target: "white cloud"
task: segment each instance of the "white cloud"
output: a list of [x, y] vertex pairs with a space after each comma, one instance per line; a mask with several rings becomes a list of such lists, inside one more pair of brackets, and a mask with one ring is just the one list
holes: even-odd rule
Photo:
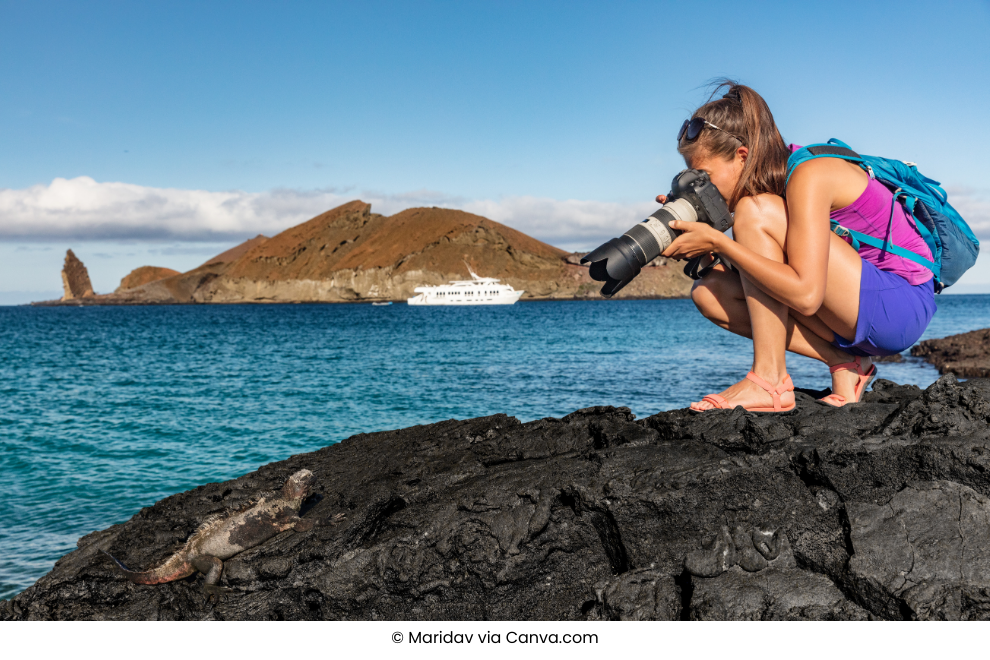
[[510, 197], [498, 201], [482, 200], [468, 202], [462, 208], [470, 212], [490, 218], [557, 246], [568, 250], [589, 250], [608, 239], [620, 235], [654, 211], [658, 205], [654, 202], [626, 204], [579, 200], [560, 200], [530, 197]]
[[[130, 240], [199, 243], [236, 242], [260, 233], [270, 236], [357, 197], [372, 204], [374, 211], [388, 215], [414, 206], [436, 206], [462, 209], [495, 220], [559, 247], [570, 250], [590, 249], [611, 237], [622, 233], [657, 208], [655, 202], [615, 203], [586, 200], [561, 200], [523, 196], [492, 200], [464, 198], [426, 189], [398, 194], [344, 192], [332, 189], [301, 191], [284, 188], [256, 194], [238, 191], [220, 192], [157, 188], [114, 182], [99, 183], [86, 176], [73, 179], [56, 179], [50, 184], [21, 189], [0, 189], [0, 239], [42, 242], [73, 240]], [[990, 238], [990, 190], [950, 189], [950, 200], [981, 238]]]
[[0, 239], [41, 241], [88, 240], [132, 240], [206, 242], [243, 239], [261, 233], [270, 236], [357, 197], [372, 204], [374, 212], [390, 215], [414, 206], [436, 206], [462, 209], [503, 223], [548, 242], [569, 249], [588, 248], [625, 230], [654, 208], [655, 204], [625, 204], [512, 196], [501, 200], [473, 200], [424, 189], [400, 194], [371, 192], [343, 194], [334, 190], [276, 190], [260, 193], [234, 191], [220, 192], [157, 188], [117, 182], [98, 182], [86, 176], [72, 179], [56, 179], [47, 185], [40, 184], [24, 189], [0, 189]]
[[56, 179], [49, 185], [37, 185], [24, 189], [0, 189], [0, 237], [8, 239], [43, 240], [81, 239], [86, 240], [126, 239], [203, 241], [245, 237], [259, 233], [276, 233], [347, 200], [331, 191], [290, 191], [276, 190], [264, 193], [222, 192], [155, 188], [117, 182], [99, 183], [87, 176], [73, 179]]

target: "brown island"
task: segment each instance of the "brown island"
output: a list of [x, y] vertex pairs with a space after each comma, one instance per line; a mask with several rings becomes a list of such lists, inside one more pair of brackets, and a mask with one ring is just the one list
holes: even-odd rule
[[[390, 216], [372, 213], [370, 205], [357, 199], [271, 237], [257, 236], [184, 273], [147, 265], [127, 275], [117, 290], [108, 294], [94, 294], [85, 266], [69, 250], [63, 272], [65, 295], [61, 300], [33, 303], [37, 305], [89, 305], [405, 301], [417, 286], [443, 284], [451, 280], [468, 278], [467, 265], [481, 276], [496, 278], [526, 292], [522, 299], [600, 299], [600, 283], [591, 280], [587, 267], [579, 265], [580, 254], [569, 253], [486, 218], [458, 210], [438, 208], [412, 208]], [[675, 298], [688, 296], [692, 281], [682, 273], [681, 264], [660, 259], [649, 265], [616, 298]]]

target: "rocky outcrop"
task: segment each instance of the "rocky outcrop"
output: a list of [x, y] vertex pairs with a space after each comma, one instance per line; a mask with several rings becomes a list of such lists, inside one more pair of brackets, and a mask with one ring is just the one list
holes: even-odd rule
[[134, 270], [122, 279], [115, 293], [120, 293], [127, 290], [136, 288], [147, 284], [153, 282], [180, 274], [179, 272], [169, 268], [150, 266], [142, 266]]
[[953, 373], [960, 377], [990, 377], [990, 329], [984, 329], [937, 339], [922, 341], [911, 349], [912, 356], [922, 357], [939, 369], [940, 373]]
[[[388, 217], [373, 213], [369, 204], [355, 200], [269, 238], [259, 236], [211, 259], [191, 271], [94, 299], [92, 304], [322, 302], [406, 300], [417, 286], [442, 284], [455, 279], [468, 279], [468, 266], [482, 276], [495, 277], [525, 292], [524, 299], [600, 299], [598, 282], [591, 281], [587, 267], [579, 265], [575, 256], [486, 218], [457, 210], [436, 208], [415, 208]], [[662, 298], [687, 296], [692, 282], [681, 272], [681, 265], [662, 260], [646, 269], [616, 297], [623, 298]]]
[[[831, 409], [801, 391], [795, 413], [762, 416], [739, 410], [693, 414], [681, 409], [637, 420], [624, 408], [593, 408], [524, 424], [503, 415], [356, 436], [336, 445], [269, 465], [233, 481], [207, 485], [163, 500], [122, 524], [88, 535], [41, 580], [11, 601], [0, 602], [0, 619], [672, 619], [735, 620], [988, 619], [990, 611], [990, 382], [945, 376], [925, 391], [880, 380], [861, 404]], [[157, 564], [214, 512], [242, 505], [261, 490], [278, 488], [288, 475], [304, 467], [315, 472], [315, 495], [303, 505], [302, 517], [324, 522], [346, 513], [344, 523], [284, 534], [226, 561], [222, 584], [232, 590], [215, 608], [203, 602], [201, 575], [157, 586], [134, 585], [117, 575], [102, 550], [141, 570]]]
[[86, 267], [69, 248], [66, 255], [61, 275], [64, 289], [64, 294], [61, 301], [77, 301], [84, 298], [93, 298], [95, 294]]

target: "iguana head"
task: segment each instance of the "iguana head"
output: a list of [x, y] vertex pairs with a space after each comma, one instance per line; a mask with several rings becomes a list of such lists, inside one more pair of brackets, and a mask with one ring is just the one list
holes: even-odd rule
[[282, 494], [285, 499], [304, 499], [309, 496], [311, 488], [315, 478], [312, 472], [306, 469], [302, 469], [291, 475], [286, 482], [282, 490]]

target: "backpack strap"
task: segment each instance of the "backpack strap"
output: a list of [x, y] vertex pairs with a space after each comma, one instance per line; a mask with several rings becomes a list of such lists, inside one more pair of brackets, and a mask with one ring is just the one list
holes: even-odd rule
[[[940, 264], [928, 260], [913, 252], [891, 243], [889, 239], [890, 225], [893, 219], [893, 205], [891, 211], [891, 220], [888, 224], [888, 236], [883, 240], [867, 234], [844, 227], [834, 220], [830, 221], [831, 230], [840, 237], [849, 238], [852, 247], [858, 251], [863, 244], [885, 251], [918, 264], [932, 271], [937, 281], [940, 276]], [[804, 147], [794, 152], [788, 159], [786, 185], [797, 166], [810, 160], [825, 157], [838, 158], [857, 163], [868, 173], [871, 179], [877, 178], [870, 164], [860, 155], [843, 142], [834, 138], [825, 143], [815, 144]], [[898, 197], [902, 197], [907, 211], [913, 215], [913, 207], [918, 200], [898, 190], [894, 191], [893, 204], [897, 203]], [[924, 224], [916, 220], [915, 224], [922, 237], [931, 250], [934, 243], [931, 233]], [[932, 248], [932, 255], [937, 253]]]
[[870, 235], [843, 227], [835, 222], [832, 228], [833, 232], [842, 237], [850, 236], [852, 243], [852, 248], [859, 250], [859, 244], [865, 244], [890, 253], [918, 264], [932, 271], [937, 280], [940, 274], [940, 269], [938, 265], [909, 250]]
[[785, 182], [785, 189], [790, 178], [797, 166], [810, 160], [825, 157], [839, 158], [849, 161], [858, 163], [867, 171], [871, 178], [875, 178], [872, 168], [868, 165], [860, 155], [843, 142], [833, 138], [826, 143], [815, 144], [804, 147], [791, 154], [787, 163], [787, 178]]

